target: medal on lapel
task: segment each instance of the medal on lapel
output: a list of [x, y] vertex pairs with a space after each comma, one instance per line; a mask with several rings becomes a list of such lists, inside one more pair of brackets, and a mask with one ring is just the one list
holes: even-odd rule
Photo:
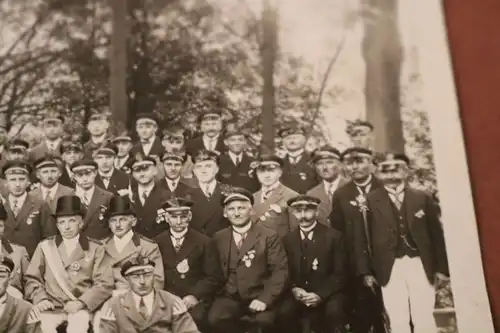
[[77, 274], [81, 267], [79, 263], [80, 262], [74, 262], [70, 264], [70, 267], [72, 271], [72, 274], [75, 275]]
[[319, 259], [315, 258], [312, 263], [312, 270], [316, 271], [318, 268], [318, 260]]
[[31, 213], [28, 217], [26, 221], [27, 224], [30, 225], [33, 223], [33, 219], [38, 215], [39, 211], [35, 211]]
[[307, 178], [307, 177], [306, 173], [300, 172], [302, 173], [299, 173], [301, 180], [306, 180]]
[[189, 270], [190, 269], [187, 258], [185, 258], [185, 259], [178, 263], [178, 264], [176, 267], [177, 270], [180, 274], [180, 278], [183, 279], [185, 278], [185, 275]]
[[106, 206], [102, 205], [100, 207], [99, 220], [103, 220], [104, 219], [104, 215], [106, 211]]

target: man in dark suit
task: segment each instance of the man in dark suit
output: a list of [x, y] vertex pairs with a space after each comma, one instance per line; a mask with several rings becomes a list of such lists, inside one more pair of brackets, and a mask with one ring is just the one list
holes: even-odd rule
[[[379, 176], [384, 185], [368, 195], [366, 202], [366, 223], [369, 229], [366, 234], [362, 222], [356, 224], [356, 237], [364, 242], [356, 242], [357, 273], [362, 276], [366, 287], [374, 288], [376, 283], [382, 287], [382, 293], [392, 332], [413, 333], [436, 332], [436, 326], [433, 314], [435, 295], [434, 285], [436, 281], [448, 279], [448, 264], [442, 226], [438, 216], [437, 205], [429, 194], [412, 188], [407, 185], [407, 179], [409, 172], [409, 158], [403, 154], [386, 154], [378, 166]], [[412, 331], [409, 323], [411, 318], [414, 327]]]
[[187, 182], [182, 180], [181, 174], [183, 166], [188, 156], [185, 152], [166, 152], [162, 156], [163, 169], [164, 168], [165, 177], [156, 182], [156, 185], [164, 189], [169, 193], [169, 197], [173, 197], [178, 196], [183, 197], [189, 194], [192, 188], [191, 186], [187, 185]]
[[50, 215], [50, 208], [42, 202], [27, 192], [29, 181], [29, 175], [31, 172], [31, 167], [24, 161], [13, 161], [6, 162], [3, 171], [6, 178], [7, 193], [4, 199], [5, 204], [4, 206], [7, 212], [7, 218], [5, 224], [5, 236], [7, 240], [25, 247], [31, 257], [37, 245], [41, 240], [53, 235], [56, 233], [56, 227], [53, 219], [42, 219]]
[[140, 141], [134, 145], [131, 151], [132, 155], [134, 155], [137, 153], [141, 153], [145, 156], [156, 156], [159, 158], [163, 152], [163, 148], [160, 140], [156, 135], [158, 128], [158, 120], [154, 113], [142, 113], [137, 115], [136, 120], [136, 130]]
[[207, 313], [212, 300], [215, 294], [222, 286], [222, 276], [217, 254], [210, 238], [196, 231], [189, 227], [192, 217], [191, 209], [193, 202], [184, 198], [172, 197], [162, 206], [164, 217], [170, 228], [155, 238], [160, 247], [166, 279], [165, 289], [181, 298], [201, 331], [207, 331]]
[[318, 222], [318, 207], [321, 201], [317, 198], [306, 195], [301, 195], [287, 201], [290, 209], [299, 221], [299, 227], [284, 237], [284, 243], [288, 258], [290, 277], [292, 288], [290, 293], [280, 308], [280, 324], [282, 332], [302, 332], [300, 321], [301, 317], [306, 316], [311, 320], [311, 324], [316, 332], [333, 333], [343, 333], [345, 324], [343, 300], [344, 296], [344, 284], [346, 276], [346, 251], [341, 233], [334, 229], [329, 228]]
[[94, 153], [94, 160], [98, 166], [98, 170], [95, 182], [95, 185], [115, 195], [125, 195], [128, 193], [129, 183], [129, 177], [125, 172], [115, 168], [114, 166], [114, 162], [117, 152], [117, 147], [113, 144], [108, 144], [97, 149]]
[[372, 151], [363, 148], [353, 147], [345, 150], [341, 155], [341, 159], [351, 180], [335, 192], [332, 199], [332, 210], [330, 216], [330, 221], [333, 228], [343, 233], [348, 253], [349, 274], [350, 276], [347, 288], [349, 302], [346, 303], [350, 324], [355, 333], [366, 333], [374, 326], [376, 333], [383, 332], [381, 303], [379, 289], [377, 295], [364, 286], [362, 279], [357, 278], [354, 251], [355, 247], [354, 226], [354, 221], [359, 221], [361, 217], [360, 205], [365, 199], [367, 194], [382, 186], [373, 174], [374, 168]]
[[47, 154], [55, 156], [56, 155], [60, 155], [60, 146], [62, 142], [63, 126], [64, 119], [61, 115], [54, 113], [50, 113], [44, 117], [42, 124], [42, 128], [43, 128], [45, 139], [37, 145], [32, 148], [29, 154], [30, 161], [35, 161], [41, 158], [46, 156]]
[[349, 181], [342, 176], [342, 164], [340, 160], [340, 153], [337, 149], [330, 146], [325, 146], [315, 150], [312, 154], [312, 162], [316, 169], [318, 175], [322, 181], [318, 185], [307, 192], [307, 194], [316, 197], [320, 199], [320, 203], [318, 207], [318, 221], [326, 226], [331, 227], [331, 224], [329, 218], [332, 208], [332, 199], [335, 192]]
[[287, 152], [287, 154], [284, 160], [282, 183], [291, 189], [301, 194], [304, 194], [319, 183], [317, 175], [313, 167], [310, 162], [310, 156], [305, 150], [306, 138], [304, 129], [296, 126], [290, 126], [280, 130], [278, 134], [281, 138], [283, 142], [283, 145]]
[[194, 203], [192, 210], [193, 218], [191, 224], [192, 228], [210, 237], [212, 237], [216, 232], [225, 228], [228, 226], [228, 221], [223, 216], [223, 212], [221, 204], [221, 194], [226, 186], [219, 183], [216, 179], [219, 168], [218, 166], [219, 158], [218, 154], [212, 151], [199, 150], [193, 159], [194, 163], [194, 173], [198, 181], [198, 186], [192, 189], [191, 194], [191, 198]]
[[97, 114], [97, 113], [90, 116], [87, 126], [87, 130], [88, 130], [90, 134], [90, 138], [83, 146], [84, 157], [87, 159], [92, 159], [95, 150], [109, 142], [108, 129], [109, 131], [110, 123], [107, 114]]
[[208, 316], [209, 324], [218, 332], [244, 332], [247, 325], [257, 326], [265, 332], [272, 332], [278, 307], [278, 301], [287, 287], [288, 271], [287, 257], [280, 237], [273, 231], [257, 224], [251, 223], [250, 214], [253, 203], [253, 195], [245, 189], [234, 189], [221, 199], [224, 206], [224, 214], [229, 220], [232, 226], [218, 232], [214, 237], [225, 281], [225, 285], [212, 304]]
[[245, 188], [254, 193], [260, 188], [259, 183], [250, 166], [254, 161], [254, 159], [248, 156], [244, 151], [247, 144], [246, 139], [246, 135], [233, 124], [233, 126], [228, 125], [224, 134], [224, 142], [228, 149], [229, 150], [221, 155], [219, 167], [218, 180], [222, 183], [237, 187]]
[[75, 195], [79, 197], [86, 210], [84, 218], [84, 225], [82, 230], [82, 234], [93, 239], [102, 240], [110, 235], [110, 231], [107, 225], [102, 222], [104, 218], [104, 213], [113, 194], [99, 187], [95, 186], [95, 180], [97, 173], [97, 165], [93, 160], [83, 159], [76, 162], [71, 165], [71, 171], [73, 172], [76, 185], [75, 191]]
[[[180, 125], [176, 123], [169, 123], [167, 127], [163, 129], [162, 134], [162, 145], [164, 148], [166, 153], [173, 153], [177, 154], [186, 152], [186, 130]], [[182, 166], [181, 174], [180, 172], [181, 181], [187, 184], [192, 187], [196, 183], [192, 172], [193, 166], [192, 157], [189, 155], [187, 155]]]
[[132, 138], [127, 132], [123, 132], [118, 135], [112, 139], [112, 143], [116, 145], [117, 149], [117, 152], [114, 164], [114, 167], [119, 170], [126, 172], [126, 173], [130, 171], [126, 166], [128, 161], [131, 157], [131, 150], [133, 146], [132, 142]]
[[73, 173], [71, 170], [71, 165], [76, 162], [83, 158], [83, 149], [82, 145], [78, 142], [64, 141], [61, 146], [61, 157], [64, 163], [61, 169], [61, 176], [58, 181], [63, 185], [74, 189], [76, 185], [74, 180]]
[[198, 119], [202, 135], [194, 138], [189, 141], [186, 149], [188, 154], [192, 157], [196, 155], [199, 150], [204, 150], [215, 151], [219, 153], [219, 155], [226, 150], [221, 133], [222, 132], [223, 124], [222, 113], [219, 111], [206, 111], [201, 114]]
[[160, 187], [155, 184], [155, 177], [157, 173], [156, 159], [150, 156], [146, 156], [141, 153], [137, 153], [132, 159], [129, 164], [135, 183], [131, 190], [131, 199], [135, 204], [137, 223], [135, 227], [135, 231], [149, 238], [153, 238], [167, 229], [167, 225], [161, 222], [160, 216], [158, 216], [158, 211], [168, 197], [168, 193], [164, 188]]

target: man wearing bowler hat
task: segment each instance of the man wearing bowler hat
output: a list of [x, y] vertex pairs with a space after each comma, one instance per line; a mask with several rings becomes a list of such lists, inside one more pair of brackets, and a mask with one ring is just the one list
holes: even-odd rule
[[221, 291], [212, 304], [208, 316], [210, 326], [217, 332], [245, 332], [247, 329], [257, 327], [266, 332], [272, 332], [279, 300], [288, 285], [288, 266], [286, 253], [279, 235], [275, 232], [257, 223], [252, 223], [250, 214], [253, 203], [253, 195], [245, 189], [235, 189], [223, 195], [224, 215], [230, 221], [231, 226], [218, 232], [214, 237], [225, 283]]
[[318, 332], [331, 333], [344, 333], [345, 326], [344, 309], [344, 286], [346, 275], [345, 257], [346, 251], [341, 233], [318, 222], [318, 208], [321, 202], [318, 198], [306, 195], [300, 195], [287, 201], [292, 212], [297, 218], [300, 226], [284, 237], [284, 243], [288, 258], [291, 286], [291, 290], [280, 308], [280, 325], [282, 332], [297, 333], [303, 332], [300, 321], [301, 317], [309, 317], [311, 326]]
[[216, 251], [210, 238], [199, 232], [189, 227], [192, 217], [191, 209], [193, 202], [187, 198], [177, 197], [171, 197], [162, 207], [162, 214], [170, 228], [154, 239], [159, 244], [162, 255], [165, 272], [165, 289], [181, 298], [201, 331], [205, 331], [206, 325], [206, 315], [212, 299], [222, 286], [222, 276]]
[[110, 232], [106, 225], [103, 225], [104, 213], [109, 202], [113, 194], [100, 188], [95, 185], [95, 180], [97, 173], [97, 164], [93, 160], [83, 159], [72, 164], [71, 169], [76, 184], [75, 195], [79, 197], [86, 211], [84, 218], [84, 226], [82, 230], [82, 233], [89, 237], [100, 240], [109, 236]]
[[26, 191], [29, 185], [29, 176], [31, 172], [31, 168], [25, 161], [8, 161], [4, 166], [3, 170], [6, 180], [7, 193], [5, 200], [4, 207], [7, 213], [7, 217], [5, 221], [5, 238], [12, 242], [25, 246], [31, 257], [38, 243], [43, 239], [56, 233], [56, 229], [52, 218], [45, 218], [51, 215], [50, 208], [41, 201]]
[[189, 141], [187, 147], [187, 153], [194, 158], [198, 151], [203, 150], [216, 151], [219, 155], [226, 150], [221, 133], [223, 128], [223, 121], [221, 111], [211, 110], [209, 111], [205, 111], [200, 114], [198, 118], [202, 135], [194, 138]]
[[15, 271], [15, 263], [7, 256], [0, 254], [0, 332], [11, 333], [36, 333], [40, 332], [40, 320], [39, 313], [33, 309], [32, 305], [22, 299], [11, 296], [8, 291], [9, 289], [9, 282], [12, 278], [11, 276]]
[[30, 151], [29, 155], [30, 161], [35, 161], [48, 155], [57, 156], [55, 155], [60, 155], [60, 146], [62, 142], [63, 126], [64, 120], [62, 116], [56, 113], [52, 112], [45, 116], [42, 122], [42, 126], [44, 133], [45, 139], [37, 145], [33, 147]]
[[43, 241], [38, 245], [26, 273], [25, 295], [40, 311], [42, 333], [55, 333], [58, 326], [67, 322], [67, 332], [76, 333], [87, 333], [91, 316], [102, 303], [111, 296], [113, 281], [111, 268], [101, 265], [104, 251], [100, 243], [84, 236], [79, 232], [84, 225], [84, 208], [79, 197], [75, 196], [64, 196], [58, 199], [55, 215], [56, 223], [59, 234]]
[[109, 143], [104, 146], [99, 148], [94, 152], [93, 159], [97, 164], [98, 167], [97, 174], [95, 181], [95, 185], [115, 195], [125, 195], [129, 186], [129, 177], [125, 172], [115, 168], [114, 163], [118, 149], [114, 144]]
[[317, 174], [322, 181], [316, 186], [307, 192], [307, 194], [316, 197], [320, 199], [320, 203], [318, 207], [318, 221], [323, 224], [331, 228], [331, 224], [329, 218], [332, 208], [332, 201], [334, 193], [340, 188], [348, 182], [348, 180], [342, 176], [342, 163], [340, 160], [341, 153], [336, 148], [329, 146], [324, 146], [314, 151], [311, 156], [311, 161], [315, 166]]
[[298, 193], [282, 184], [280, 180], [283, 172], [283, 160], [277, 156], [271, 155], [263, 155], [258, 160], [255, 172], [262, 188], [254, 194], [253, 197], [255, 203], [252, 213], [252, 221], [262, 225], [275, 231], [282, 237], [298, 226], [297, 220], [289, 211], [286, 202], [290, 199], [298, 195]]
[[[436, 332], [436, 325], [433, 314], [435, 299], [435, 283], [448, 279], [448, 264], [442, 226], [438, 216], [437, 205], [429, 194], [410, 187], [407, 183], [410, 161], [405, 154], [390, 153], [385, 155], [378, 165], [377, 171], [383, 186], [368, 194], [366, 202], [366, 220], [355, 223], [356, 229], [355, 237], [363, 241], [356, 241], [356, 258], [358, 274], [362, 277], [366, 287], [374, 289], [377, 284], [381, 287], [384, 305], [388, 315], [392, 332], [408, 333], [413, 332], [417, 333]], [[413, 329], [409, 326], [410, 318], [413, 324]], [[363, 222], [368, 227], [363, 229]]]
[[114, 297], [110, 300], [109, 305], [105, 310], [101, 319], [100, 328], [100, 333], [134, 333], [138, 332], [165, 333], [201, 333], [180, 298], [171, 293], [154, 287], [154, 277], [155, 263], [147, 258], [140, 256], [124, 263], [121, 269], [121, 273], [127, 280], [131, 289], [125, 294]]

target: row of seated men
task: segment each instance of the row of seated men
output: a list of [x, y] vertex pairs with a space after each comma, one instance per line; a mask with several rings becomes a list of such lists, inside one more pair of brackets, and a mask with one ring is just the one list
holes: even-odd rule
[[[183, 333], [206, 332], [244, 332], [255, 327], [265, 331], [295, 332], [299, 327], [300, 314], [306, 312], [316, 317], [314, 321], [324, 332], [344, 332], [345, 320], [342, 304], [346, 265], [343, 237], [339, 232], [318, 223], [316, 218], [319, 199], [305, 195], [294, 196], [287, 203], [300, 226], [282, 238], [274, 231], [250, 220], [254, 199], [252, 193], [244, 189], [234, 188], [222, 195], [221, 202], [231, 226], [217, 232], [212, 239], [190, 228], [192, 200], [172, 196], [163, 206], [165, 222], [171, 227], [151, 241], [134, 231], [137, 221], [133, 204], [128, 196], [113, 196], [106, 210], [103, 222], [112, 231], [112, 236], [102, 241], [93, 240], [81, 234], [85, 209], [78, 196], [63, 196], [58, 199], [54, 216], [58, 233], [40, 242], [30, 261], [26, 249], [2, 238], [2, 246], [11, 252], [2, 258], [0, 268], [0, 328], [4, 327], [8, 332], [33, 332], [54, 333], [64, 324], [67, 332], [88, 332], [91, 325], [94, 332], [170, 332]], [[0, 225], [5, 225], [6, 211], [0, 205]]]

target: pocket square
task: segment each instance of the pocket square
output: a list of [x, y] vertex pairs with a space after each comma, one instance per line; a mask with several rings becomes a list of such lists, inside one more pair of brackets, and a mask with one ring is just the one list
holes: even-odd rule
[[416, 216], [414, 217], [421, 218], [425, 215], [425, 212], [421, 209], [413, 215], [415, 215]]

